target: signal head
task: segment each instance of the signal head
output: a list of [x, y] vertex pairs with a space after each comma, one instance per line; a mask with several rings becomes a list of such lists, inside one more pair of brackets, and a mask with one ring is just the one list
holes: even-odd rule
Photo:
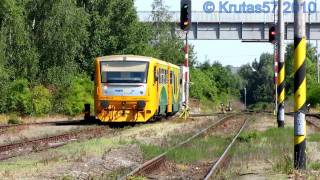
[[277, 27], [273, 26], [269, 29], [269, 42], [271, 43], [275, 43], [276, 41], [276, 37], [277, 33], [276, 28]]
[[191, 22], [191, 15], [192, 11], [191, 6], [191, 0], [181, 0], [181, 7], [180, 26], [182, 30], [187, 31], [190, 29], [192, 23]]

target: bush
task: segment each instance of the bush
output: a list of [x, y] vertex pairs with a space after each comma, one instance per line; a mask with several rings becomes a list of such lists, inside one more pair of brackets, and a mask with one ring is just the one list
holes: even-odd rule
[[191, 84], [192, 82], [190, 89], [190, 97], [196, 98], [199, 99], [208, 99], [214, 101], [216, 100], [217, 94], [217, 89], [215, 85], [213, 83], [215, 82], [210, 82], [210, 79], [207, 74], [202, 71], [199, 69], [191, 69], [190, 76]]
[[265, 102], [258, 102], [254, 104], [248, 106], [248, 109], [256, 111], [273, 111], [274, 107], [274, 104]]
[[54, 109], [59, 113], [63, 113], [67, 115], [76, 115], [82, 112], [84, 108], [84, 104], [88, 103], [92, 105], [93, 103], [93, 93], [92, 95], [93, 87], [93, 82], [88, 79], [90, 78], [86, 77], [75, 77], [74, 76], [73, 81], [67, 89], [59, 89], [55, 97], [55, 102]]
[[314, 106], [318, 104], [320, 104], [320, 100], [319, 96], [320, 92], [320, 88], [316, 86], [311, 86], [308, 94], [306, 95], [308, 95], [307, 100], [307, 102]]
[[32, 90], [32, 99], [33, 113], [37, 115], [41, 115], [46, 114], [50, 112], [52, 107], [52, 96], [49, 91], [49, 90], [44, 87], [41, 85], [37, 86], [35, 86]]
[[0, 95], [1, 93], [0, 100], [0, 113], [4, 113], [8, 112], [7, 101], [8, 103], [7, 97], [8, 99], [9, 85], [11, 84], [6, 81], [4, 81], [0, 80]]
[[23, 114], [31, 114], [32, 112], [32, 95], [30, 90], [28, 86], [29, 84], [27, 80], [25, 79], [19, 79], [12, 82], [9, 87], [7, 103], [8, 109], [11, 112], [17, 112]]

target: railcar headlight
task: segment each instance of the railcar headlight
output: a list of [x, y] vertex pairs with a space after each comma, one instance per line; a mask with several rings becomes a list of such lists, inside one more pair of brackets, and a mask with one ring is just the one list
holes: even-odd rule
[[105, 100], [104, 100], [102, 101], [101, 101], [100, 105], [102, 106], [100, 107], [107, 108], [108, 108], [109, 104], [109, 102]]
[[138, 101], [137, 104], [138, 109], [140, 110], [145, 108], [146, 104], [146, 102], [144, 101]]

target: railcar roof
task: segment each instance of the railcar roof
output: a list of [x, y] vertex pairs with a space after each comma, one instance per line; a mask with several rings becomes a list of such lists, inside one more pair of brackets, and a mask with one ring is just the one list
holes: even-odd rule
[[128, 61], [144, 61], [148, 62], [152, 60], [153, 59], [157, 60], [160, 64], [174, 66], [172, 67], [179, 68], [179, 66], [173, 64], [160, 60], [159, 60], [155, 58], [143, 56], [129, 55], [111, 55], [113, 56], [109, 56], [97, 57], [98, 61], [123, 61], [124, 59]]

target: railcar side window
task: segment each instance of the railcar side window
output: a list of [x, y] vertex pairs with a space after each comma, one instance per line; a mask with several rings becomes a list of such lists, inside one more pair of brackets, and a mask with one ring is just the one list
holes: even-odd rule
[[175, 95], [176, 93], [176, 80], [174, 72], [173, 75], [173, 83], [174, 91], [173, 89]]
[[164, 80], [163, 69], [161, 69], [161, 84], [165, 83], [164, 82]]
[[158, 74], [157, 69], [158, 68], [154, 67], [154, 82], [156, 82], [160, 79], [158, 79]]
[[168, 74], [166, 69], [165, 72], [165, 84], [168, 84]]
[[164, 83], [163, 82], [163, 71], [164, 70], [160, 69], [160, 84]]

